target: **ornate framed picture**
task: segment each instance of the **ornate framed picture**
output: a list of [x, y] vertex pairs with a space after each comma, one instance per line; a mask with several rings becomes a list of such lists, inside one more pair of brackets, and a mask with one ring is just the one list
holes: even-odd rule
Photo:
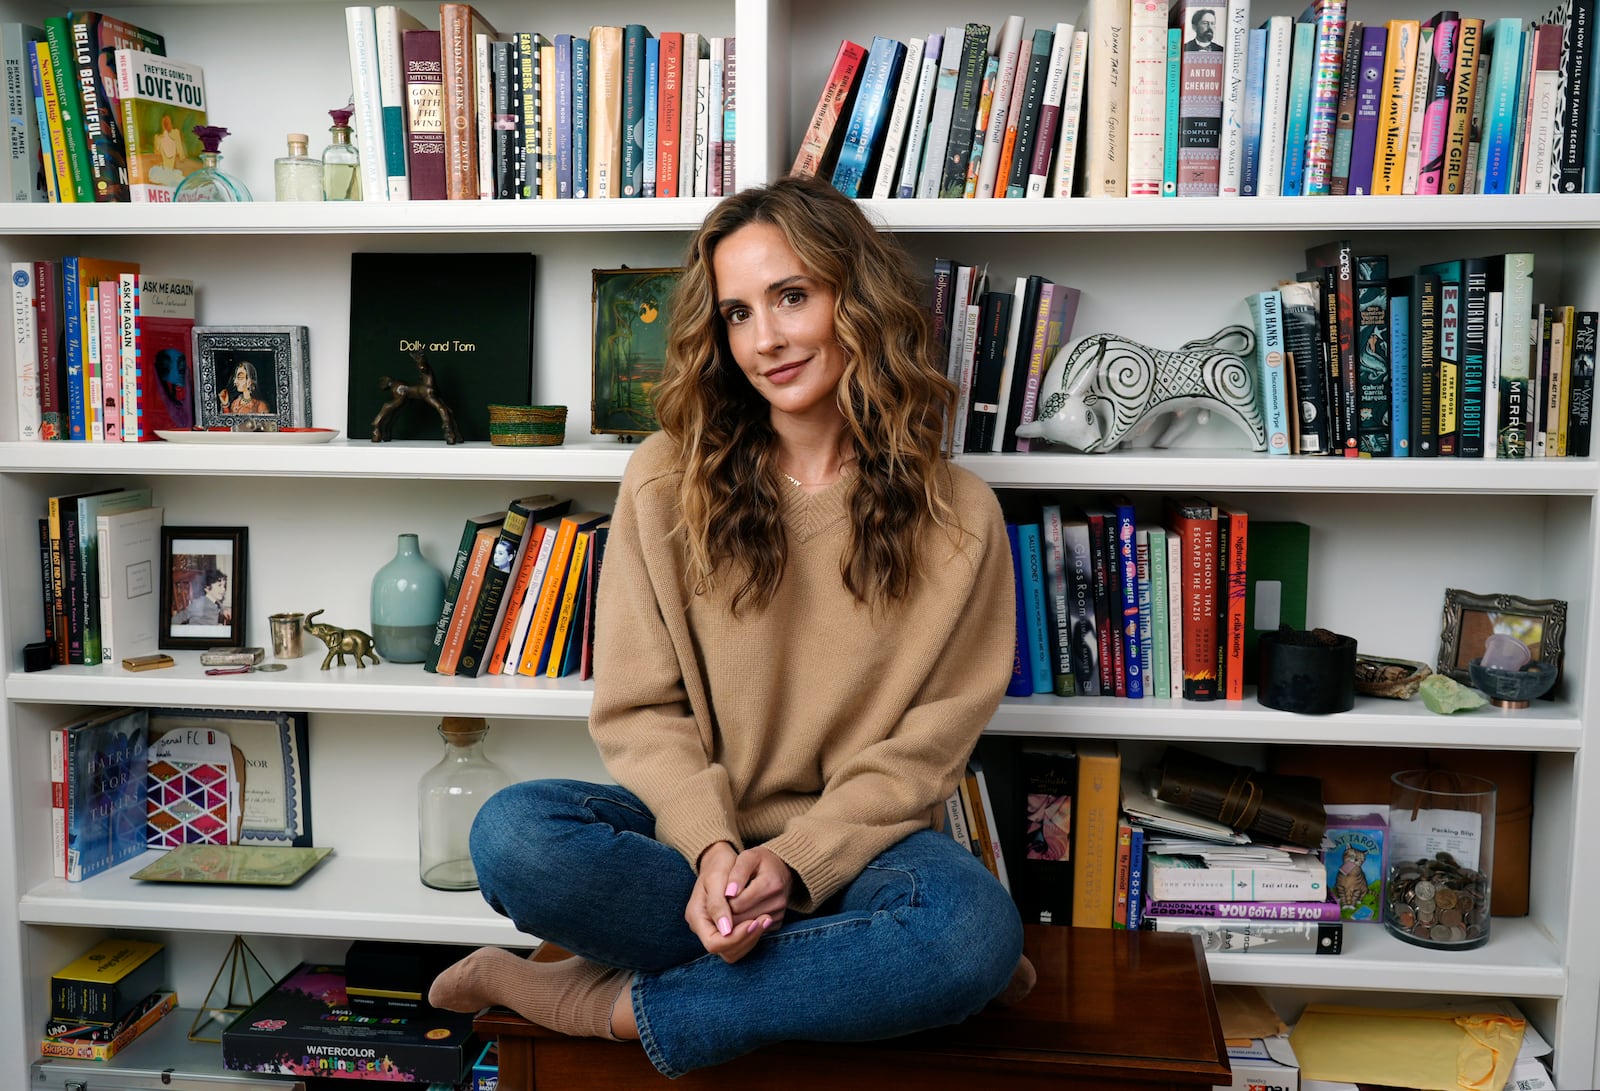
[[205, 527], [163, 526], [161, 536], [160, 626], [158, 644], [161, 649], [207, 649], [218, 646], [240, 646], [245, 644], [246, 560], [248, 530], [244, 527]]
[[243, 816], [237, 844], [309, 847], [312, 843], [311, 800], [309, 789], [309, 718], [307, 712], [171, 708], [153, 708], [149, 716], [149, 737], [153, 742], [174, 729], [213, 729], [225, 734], [233, 747], [243, 754], [245, 770], [240, 788]]
[[273, 424], [280, 428], [304, 428], [312, 425], [309, 371], [309, 332], [306, 326], [196, 326], [193, 330], [193, 358], [198, 389], [197, 425], [201, 428], [228, 428], [242, 423]]
[[1553, 599], [1530, 599], [1508, 594], [1481, 594], [1453, 588], [1446, 588], [1437, 670], [1463, 683], [1472, 684], [1469, 671], [1471, 661], [1482, 656], [1488, 639], [1497, 635], [1510, 637], [1526, 646], [1533, 660], [1552, 664], [1558, 669], [1557, 686], [1559, 681], [1566, 625], [1567, 602]]
[[591, 433], [639, 437], [659, 430], [650, 396], [663, 371], [666, 352], [666, 337], [672, 295], [682, 274], [682, 268], [593, 270], [592, 410]]

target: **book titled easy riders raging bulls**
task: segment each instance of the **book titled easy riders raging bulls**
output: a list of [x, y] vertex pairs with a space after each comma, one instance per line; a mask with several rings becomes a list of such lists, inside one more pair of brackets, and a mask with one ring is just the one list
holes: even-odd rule
[[430, 1009], [417, 1013], [395, 1014], [351, 1007], [346, 994], [344, 966], [302, 963], [227, 1027], [221, 1039], [227, 1069], [290, 1075], [385, 1081], [456, 1084], [473, 1056], [473, 1015]]

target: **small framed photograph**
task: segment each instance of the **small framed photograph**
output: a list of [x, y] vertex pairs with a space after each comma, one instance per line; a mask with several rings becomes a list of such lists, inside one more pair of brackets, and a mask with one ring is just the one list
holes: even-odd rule
[[152, 708], [149, 715], [149, 739], [153, 742], [174, 729], [212, 729], [222, 732], [243, 757], [244, 767], [241, 789], [243, 815], [237, 845], [312, 846], [311, 796], [309, 790], [309, 715], [303, 711]]
[[309, 332], [306, 326], [196, 326], [193, 330], [193, 357], [199, 391], [197, 421], [199, 428], [230, 428], [241, 423], [274, 424], [279, 428], [304, 428], [312, 426], [309, 368]]
[[1510, 637], [1526, 646], [1533, 661], [1549, 663], [1557, 668], [1559, 685], [1568, 603], [1552, 599], [1530, 599], [1508, 594], [1479, 594], [1449, 587], [1445, 593], [1441, 641], [1437, 668], [1439, 672], [1470, 685], [1469, 665], [1473, 659], [1482, 657], [1488, 639], [1498, 634]]
[[162, 526], [161, 624], [158, 645], [161, 649], [207, 649], [219, 646], [239, 646], [245, 644], [245, 628], [247, 527]]
[[619, 269], [593, 270], [592, 433], [642, 437], [658, 430], [651, 395], [664, 370], [670, 304], [682, 272], [682, 268]]

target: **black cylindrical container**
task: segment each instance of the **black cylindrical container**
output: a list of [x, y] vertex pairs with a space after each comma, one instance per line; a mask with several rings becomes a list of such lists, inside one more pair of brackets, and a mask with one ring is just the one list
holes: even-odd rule
[[1357, 643], [1354, 638], [1323, 630], [1297, 631], [1285, 627], [1274, 633], [1263, 633], [1259, 641], [1260, 660], [1258, 702], [1268, 707], [1301, 714], [1325, 714], [1349, 711], [1354, 705], [1354, 684]]

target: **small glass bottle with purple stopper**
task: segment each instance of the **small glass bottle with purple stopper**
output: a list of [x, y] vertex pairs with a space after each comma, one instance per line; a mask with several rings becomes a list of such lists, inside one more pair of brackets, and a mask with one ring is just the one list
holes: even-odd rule
[[352, 130], [348, 122], [353, 112], [351, 106], [329, 110], [334, 123], [330, 128], [333, 140], [322, 153], [324, 195], [326, 200], [362, 200], [359, 151], [352, 141]]
[[219, 151], [221, 140], [229, 134], [229, 130], [221, 126], [195, 125], [192, 130], [201, 142], [202, 148], [199, 156], [202, 166], [185, 177], [174, 192], [173, 201], [184, 203], [200, 202], [227, 203], [252, 201], [251, 194], [243, 182], [221, 170], [220, 165], [222, 157]]

